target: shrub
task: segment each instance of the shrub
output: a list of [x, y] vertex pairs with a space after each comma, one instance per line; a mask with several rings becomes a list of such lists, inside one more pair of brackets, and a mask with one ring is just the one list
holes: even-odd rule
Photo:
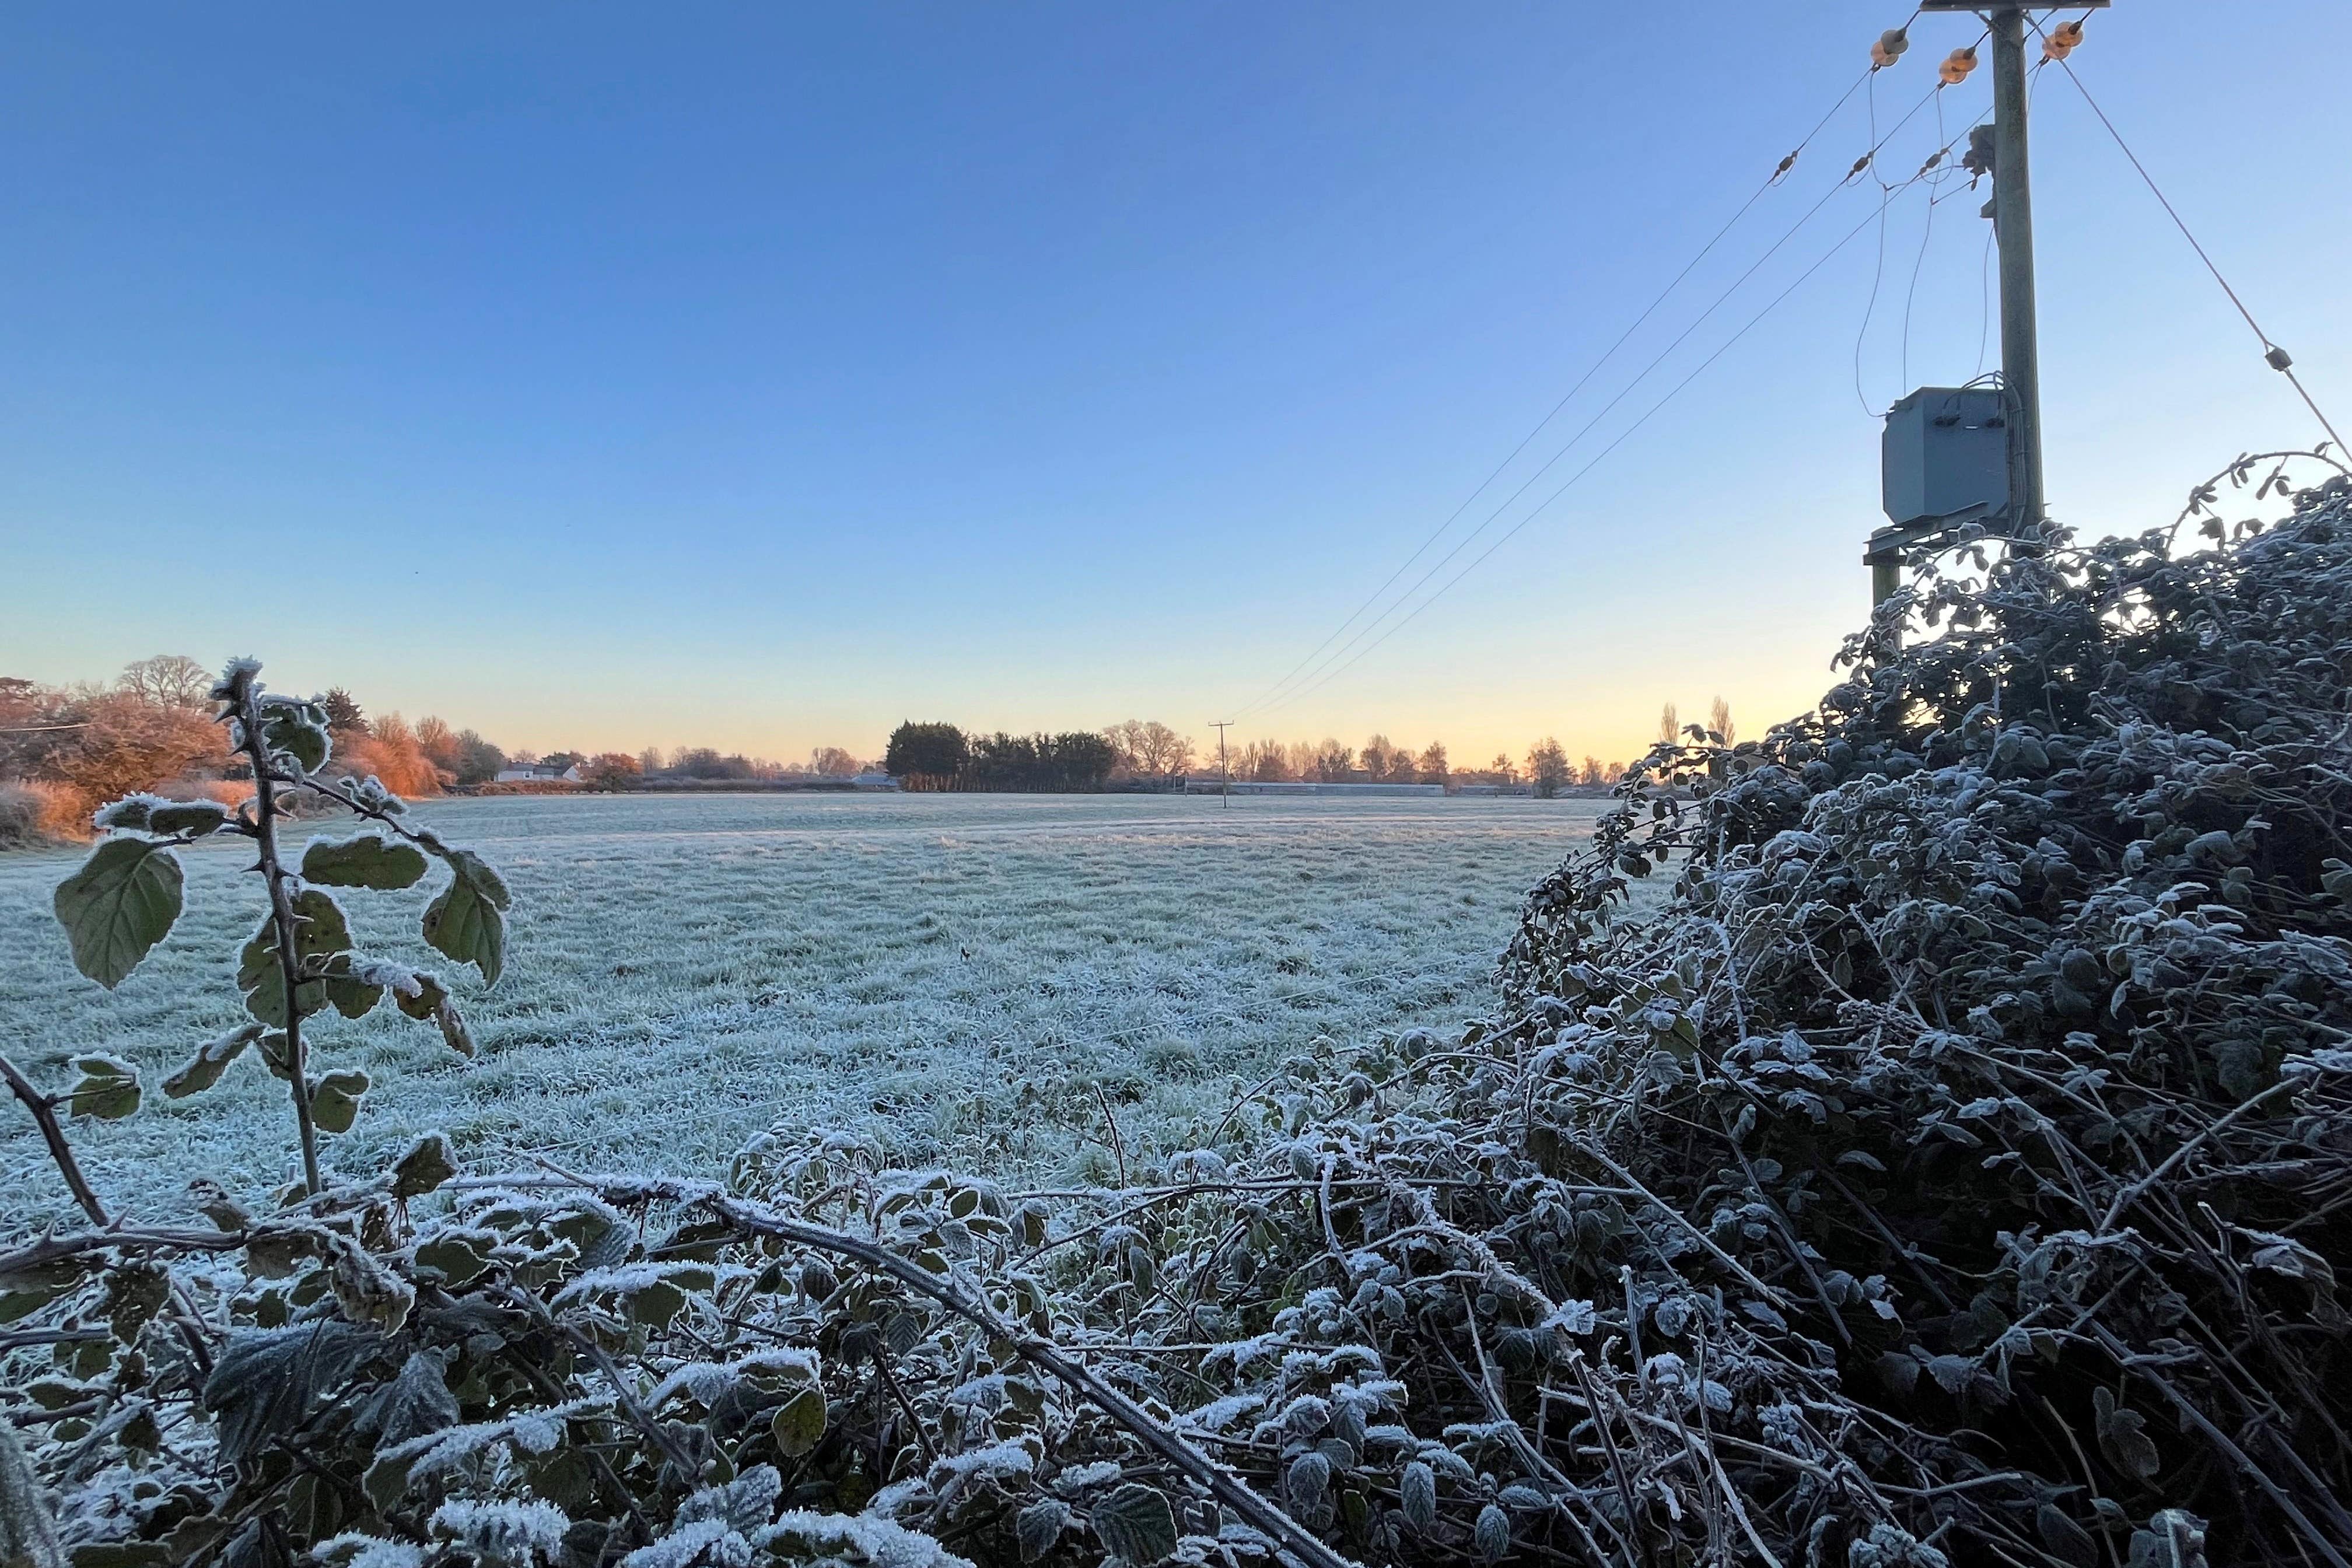
[[0, 850], [45, 847], [88, 837], [90, 829], [86, 815], [79, 809], [78, 797], [62, 786], [37, 782], [0, 781]]
[[[1850, 648], [1854, 671], [1811, 715], [1738, 745], [1665, 742], [1630, 776], [1593, 848], [1537, 889], [1503, 968], [1502, 1011], [1444, 1041], [1418, 1032], [1287, 1063], [1182, 1153], [1116, 1192], [1011, 1193], [946, 1173], [893, 1171], [857, 1136], [785, 1128], [745, 1149], [725, 1185], [537, 1171], [457, 1184], [446, 1142], [428, 1135], [383, 1173], [253, 1214], [213, 1194], [214, 1233], [106, 1226], [37, 1238], [0, 1258], [0, 1308], [52, 1366], [20, 1384], [33, 1471], [64, 1498], [59, 1535], [90, 1560], [439, 1563], [1251, 1563], [1761, 1561], [1864, 1568], [2005, 1563], [2343, 1562], [2352, 1548], [2352, 1456], [2328, 1400], [2352, 1379], [2336, 1277], [2352, 1260], [2352, 891], [2345, 711], [2352, 650], [2352, 484], [2305, 493], [2285, 524], [2182, 557], [2164, 533], [2007, 560], [1979, 580], [1927, 574]], [[122, 1064], [87, 1057], [72, 1090], [35, 1105], [68, 1181], [86, 1194], [53, 1113], [121, 1114], [138, 1091]], [[1675, 868], [1675, 899], [1654, 919], [1622, 918], [1628, 880]], [[1894, 634], [1911, 614], [1940, 635], [1903, 647]]]

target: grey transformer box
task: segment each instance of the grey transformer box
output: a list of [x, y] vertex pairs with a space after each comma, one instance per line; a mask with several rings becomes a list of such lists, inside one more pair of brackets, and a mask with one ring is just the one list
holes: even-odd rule
[[1989, 532], [2000, 533], [1998, 518], [2008, 510], [2010, 497], [2008, 424], [2005, 392], [1997, 385], [1919, 388], [1895, 403], [1887, 412], [1882, 439], [1883, 508], [1892, 525], [1909, 533], [1979, 521], [1987, 522]]

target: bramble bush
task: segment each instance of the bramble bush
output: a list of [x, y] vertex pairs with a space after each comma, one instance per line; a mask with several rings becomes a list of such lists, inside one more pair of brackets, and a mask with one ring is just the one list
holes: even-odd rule
[[[2182, 552], [2169, 531], [1926, 574], [1848, 647], [1849, 675], [1811, 715], [1732, 747], [1699, 731], [1635, 769], [1594, 847], [1536, 889], [1503, 966], [1496, 1014], [1444, 1040], [1418, 1031], [1303, 1058], [1241, 1100], [1194, 1151], [1127, 1172], [1121, 1191], [1011, 1192], [948, 1173], [894, 1170], [857, 1135], [782, 1128], [746, 1147], [723, 1184], [536, 1170], [467, 1176], [434, 1134], [371, 1181], [308, 1180], [254, 1211], [208, 1191], [209, 1231], [110, 1223], [73, 1163], [55, 1112], [129, 1113], [136, 1079], [102, 1063], [55, 1099], [17, 1082], [93, 1222], [0, 1255], [13, 1393], [0, 1424], [0, 1561], [260, 1565], [920, 1563], [1761, 1563], [1786, 1564], [2347, 1563], [2352, 1449], [2332, 1400], [2352, 1380], [2336, 1272], [2352, 1258], [2352, 482], [2303, 491], [2286, 521]], [[258, 773], [369, 814], [389, 836], [273, 870], [268, 810], [212, 825], [257, 838], [273, 914], [245, 967], [261, 1054], [321, 1122], [299, 1025], [373, 984], [456, 1025], [446, 995], [358, 959], [324, 889], [448, 866], [435, 947], [496, 977], [504, 889], [367, 785], [320, 785], [300, 704], [270, 705], [235, 668], [223, 689]], [[77, 893], [60, 900], [86, 973], [118, 979], [159, 927], [169, 844], [194, 829], [152, 806], [119, 815]], [[1663, 913], [1626, 919], [1629, 878], [1675, 877]], [[225, 1069], [226, 1046], [201, 1052], [184, 1079]]]

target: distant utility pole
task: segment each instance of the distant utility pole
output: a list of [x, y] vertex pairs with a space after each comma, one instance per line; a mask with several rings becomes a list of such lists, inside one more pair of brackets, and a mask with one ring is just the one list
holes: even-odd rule
[[1221, 778], [1221, 796], [1223, 808], [1230, 810], [1230, 771], [1227, 761], [1226, 731], [1233, 721], [1210, 721], [1219, 731], [1220, 738], [1219, 746]]

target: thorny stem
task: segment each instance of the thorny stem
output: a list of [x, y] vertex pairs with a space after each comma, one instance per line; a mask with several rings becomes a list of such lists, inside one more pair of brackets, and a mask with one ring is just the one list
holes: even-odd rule
[[57, 1117], [53, 1100], [40, 1093], [5, 1054], [0, 1054], [0, 1076], [5, 1076], [11, 1089], [37, 1122], [50, 1154], [79, 1206], [93, 1224], [102, 1228], [111, 1223], [80, 1168]]
[[230, 703], [235, 711], [241, 749], [250, 761], [256, 783], [256, 820], [253, 834], [258, 855], [257, 868], [267, 881], [284, 995], [286, 1054], [303, 1163], [306, 1194], [316, 1198], [323, 1190], [298, 1002], [299, 973], [296, 918], [275, 836], [275, 802], [278, 775], [275, 773], [264, 738], [262, 718], [250, 670], [241, 669], [234, 676]]

